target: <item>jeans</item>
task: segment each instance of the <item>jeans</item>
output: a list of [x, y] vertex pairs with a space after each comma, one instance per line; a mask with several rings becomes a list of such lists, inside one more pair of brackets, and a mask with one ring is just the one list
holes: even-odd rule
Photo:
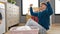
[[25, 26], [35, 26], [39, 28], [39, 34], [46, 34], [46, 29], [34, 21], [35, 20], [29, 19], [26, 24]]

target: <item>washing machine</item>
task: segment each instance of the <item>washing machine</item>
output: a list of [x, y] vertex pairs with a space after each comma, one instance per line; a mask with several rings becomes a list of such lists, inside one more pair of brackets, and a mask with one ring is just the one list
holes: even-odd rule
[[5, 4], [1, 2], [0, 3], [0, 34], [4, 33], [5, 31]]

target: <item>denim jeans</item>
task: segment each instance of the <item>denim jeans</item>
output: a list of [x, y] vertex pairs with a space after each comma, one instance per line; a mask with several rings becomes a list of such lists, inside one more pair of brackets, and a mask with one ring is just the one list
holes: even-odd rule
[[39, 28], [39, 34], [46, 34], [46, 29], [33, 20], [31, 19], [29, 19], [26, 24], [25, 26], [35, 26]]

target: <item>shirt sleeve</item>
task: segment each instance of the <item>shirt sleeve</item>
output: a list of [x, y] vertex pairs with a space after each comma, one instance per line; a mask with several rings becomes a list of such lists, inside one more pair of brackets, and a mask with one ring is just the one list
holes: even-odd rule
[[53, 10], [49, 2], [47, 2], [48, 14], [48, 15], [52, 15], [53, 14]]
[[38, 16], [38, 13], [33, 12], [33, 10], [31, 6], [30, 8], [30, 14], [33, 16]]

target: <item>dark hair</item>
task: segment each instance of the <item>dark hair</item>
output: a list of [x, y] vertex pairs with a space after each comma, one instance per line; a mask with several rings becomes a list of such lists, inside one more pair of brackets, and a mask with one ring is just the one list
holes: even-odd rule
[[47, 6], [47, 4], [45, 3], [40, 3], [43, 4]]

